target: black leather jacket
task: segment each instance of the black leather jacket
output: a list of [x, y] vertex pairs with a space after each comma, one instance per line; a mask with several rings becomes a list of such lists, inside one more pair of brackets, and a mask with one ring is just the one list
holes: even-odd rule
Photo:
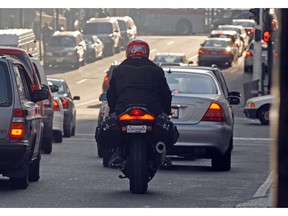
[[158, 115], [164, 112], [169, 115], [171, 111], [171, 103], [172, 99], [171, 92], [166, 80], [163, 69], [155, 64], [147, 58], [128, 58], [113, 70], [113, 74], [110, 80], [110, 85], [107, 91], [107, 96], [108, 104], [110, 109], [109, 114], [116, 112], [117, 115], [121, 114], [129, 104], [145, 104], [150, 112], [157, 116]]

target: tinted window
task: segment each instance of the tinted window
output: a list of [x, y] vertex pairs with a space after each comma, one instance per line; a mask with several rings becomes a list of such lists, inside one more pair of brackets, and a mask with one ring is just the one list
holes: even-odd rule
[[196, 94], [217, 94], [217, 88], [213, 78], [208, 75], [202, 74], [177, 73], [172, 73], [174, 72], [170, 73], [170, 74], [166, 73], [166, 76], [168, 84], [171, 90], [175, 90], [181, 92], [179, 93]]
[[208, 40], [204, 42], [203, 47], [226, 47], [228, 45], [228, 41], [216, 40]]
[[56, 80], [50, 80], [49, 78], [49, 80], [53, 85], [57, 85], [59, 88], [58, 92], [56, 93], [61, 94], [62, 94], [66, 93], [66, 89], [64, 84], [63, 86], [63, 82]]
[[12, 102], [12, 97], [10, 79], [8, 69], [6, 64], [1, 62], [0, 65], [0, 107], [3, 107], [10, 106]]
[[50, 45], [55, 46], [69, 46], [73, 47], [76, 46], [76, 41], [74, 37], [70, 36], [54, 36], [51, 38]]

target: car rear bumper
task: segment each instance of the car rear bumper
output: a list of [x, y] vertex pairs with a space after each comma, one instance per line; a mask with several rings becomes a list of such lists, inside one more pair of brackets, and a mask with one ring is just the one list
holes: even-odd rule
[[203, 56], [199, 55], [198, 60], [199, 62], [206, 63], [219, 63], [232, 62], [233, 60], [233, 56], [219, 55], [207, 56]]
[[25, 164], [26, 164], [28, 159], [29, 159], [29, 155], [31, 155], [30, 149], [27, 144], [21, 143], [0, 143], [0, 173], [5, 174], [7, 171], [21, 167]]
[[46, 55], [44, 61], [46, 65], [52, 64], [55, 65], [67, 65], [74, 64], [78, 62], [79, 62], [79, 58], [77, 56], [61, 57], [46, 57]]
[[[180, 135], [178, 140], [171, 151], [167, 154], [185, 154], [186, 149], [193, 150], [188, 154], [195, 156], [200, 156], [203, 152], [209, 153], [218, 152], [222, 154], [226, 152], [229, 147], [232, 136], [233, 135], [232, 126], [220, 123], [216, 126], [214, 122], [212, 126], [209, 122], [206, 123], [201, 123], [197, 126], [193, 125], [176, 125]], [[204, 151], [198, 154], [196, 150], [202, 150]]]

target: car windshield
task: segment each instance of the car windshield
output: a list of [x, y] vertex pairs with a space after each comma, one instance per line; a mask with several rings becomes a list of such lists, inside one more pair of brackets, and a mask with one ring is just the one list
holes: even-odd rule
[[50, 82], [54, 85], [58, 86], [59, 88], [58, 92], [56, 92], [56, 95], [61, 94], [65, 94], [66, 93], [66, 89], [63, 83], [63, 82], [56, 80], [49, 79]]
[[218, 33], [220, 34], [212, 34], [211, 33], [210, 38], [231, 38], [232, 40], [233, 36], [228, 34]]
[[154, 61], [155, 62], [160, 62], [175, 63], [179, 63], [183, 61], [182, 59], [184, 58], [181, 56], [165, 55], [156, 55]]
[[222, 27], [219, 29], [224, 30], [231, 30], [235, 31], [239, 34], [241, 34], [241, 29], [240, 28], [226, 27]]
[[224, 40], [206, 40], [203, 45], [203, 47], [227, 47], [228, 45], [228, 41]]
[[7, 65], [3, 63], [0, 63], [0, 107], [6, 107], [11, 105], [12, 99], [12, 93], [11, 89], [10, 80], [8, 74], [9, 76]]
[[53, 46], [63, 46], [74, 47], [76, 46], [76, 42], [74, 37], [70, 36], [53, 36], [50, 41], [50, 45]]
[[96, 23], [86, 23], [85, 27], [84, 25], [84, 31], [83, 29], [84, 34], [111, 34], [113, 32], [112, 25], [111, 23], [107, 22], [102, 22], [104, 23], [98, 22], [94, 22]]
[[182, 93], [191, 94], [217, 94], [217, 88], [215, 83], [212, 77], [211, 78], [208, 74], [186, 73], [177, 72], [174, 72], [170, 73], [166, 73], [166, 78], [171, 91]]
[[243, 22], [239, 21], [234, 21], [233, 24], [238, 25], [240, 25], [244, 27], [251, 27], [255, 28], [256, 26], [255, 27], [255, 23], [251, 22], [249, 22], [241, 21]]

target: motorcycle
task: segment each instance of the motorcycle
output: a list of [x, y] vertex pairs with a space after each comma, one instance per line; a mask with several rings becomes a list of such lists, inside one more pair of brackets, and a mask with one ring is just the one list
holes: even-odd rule
[[117, 121], [120, 127], [120, 130], [123, 136], [123, 141], [120, 147], [120, 152], [123, 159], [122, 165], [120, 169], [124, 175], [118, 177], [124, 178], [128, 178], [130, 182], [130, 192], [137, 194], [142, 194], [146, 192], [148, 188], [148, 182], [152, 180], [158, 170], [164, 163], [166, 152], [166, 145], [162, 142], [155, 142], [153, 131], [156, 119], [154, 115], [150, 113], [144, 105], [130, 105], [124, 112], [117, 117]]

